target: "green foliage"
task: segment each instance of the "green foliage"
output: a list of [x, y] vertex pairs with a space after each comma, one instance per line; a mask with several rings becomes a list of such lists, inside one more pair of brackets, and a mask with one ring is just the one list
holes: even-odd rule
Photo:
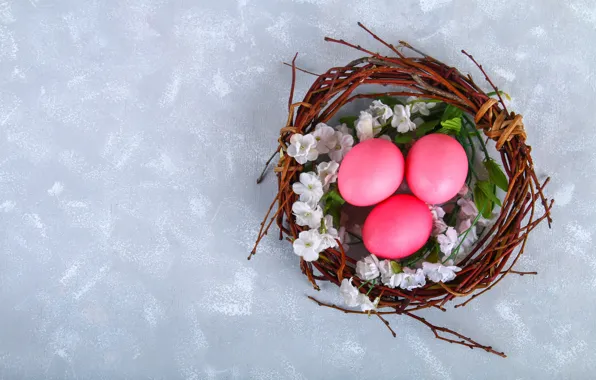
[[346, 116], [339, 119], [340, 124], [345, 124], [350, 128], [355, 128], [355, 123], [358, 118], [357, 116]]
[[481, 189], [480, 187], [476, 186], [473, 191], [475, 205], [479, 211], [485, 218], [489, 218], [492, 213], [492, 208], [495, 206], [492, 206], [488, 198]]
[[334, 225], [338, 226], [340, 221], [341, 208], [346, 202], [341, 195], [334, 185], [328, 192], [324, 194], [321, 200], [324, 204], [323, 210], [324, 214], [328, 214], [333, 217]]
[[417, 137], [421, 137], [432, 131], [440, 122], [439, 118], [434, 120], [432, 120], [426, 121], [420, 125], [416, 128], [416, 135]]
[[413, 140], [413, 136], [410, 134], [398, 134], [395, 138], [394, 140], [396, 144], [405, 144], [410, 142]]
[[490, 201], [500, 206], [501, 206], [501, 202], [500, 200], [496, 195], [496, 186], [491, 183], [487, 181], [479, 181], [476, 183], [476, 187], [480, 188], [482, 191]]
[[436, 263], [440, 260], [439, 259], [440, 248], [438, 244], [434, 244], [432, 248], [430, 254], [426, 257], [425, 261], [432, 263]]
[[442, 127], [438, 132], [441, 133], [455, 135], [459, 134], [462, 126], [462, 121], [463, 111], [455, 106], [449, 105], [445, 109], [440, 122]]
[[490, 182], [498, 187], [504, 191], [508, 191], [508, 181], [506, 176], [499, 165], [492, 159], [484, 160], [484, 165], [488, 173]]
[[399, 262], [394, 261], [390, 261], [390, 263], [393, 273], [399, 273], [403, 271], [402, 267]]

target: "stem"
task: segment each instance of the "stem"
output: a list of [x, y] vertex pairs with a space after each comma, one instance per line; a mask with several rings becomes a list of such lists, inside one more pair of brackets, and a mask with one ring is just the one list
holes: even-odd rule
[[260, 184], [264, 178], [266, 173], [266, 171], [269, 165], [273, 159], [279, 152], [276, 150], [267, 161], [264, 168], [260, 175], [257, 179], [257, 184]]
[[478, 213], [471, 225], [464, 233], [458, 236], [459, 237], [457, 238], [462, 237], [459, 243], [455, 249], [452, 252], [447, 259], [443, 260], [443, 264], [444, 263], [454, 258], [457, 254], [460, 248], [468, 234], [478, 221], [480, 217], [482, 212], [484, 209], [478, 211]]

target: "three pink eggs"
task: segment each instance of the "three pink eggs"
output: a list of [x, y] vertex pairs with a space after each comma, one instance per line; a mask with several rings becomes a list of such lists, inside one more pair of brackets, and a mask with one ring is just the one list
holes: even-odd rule
[[[453, 137], [438, 133], [425, 136], [414, 143], [405, 160], [399, 148], [390, 141], [379, 139], [366, 140], [355, 146], [344, 158], [340, 166], [338, 176], [338, 185], [340, 193], [347, 202], [356, 206], [369, 206], [377, 204], [366, 219], [363, 228], [363, 241], [368, 251], [379, 257], [389, 259], [398, 259], [411, 255], [423, 246], [430, 236], [432, 228], [432, 216], [427, 204], [438, 204], [443, 203], [454, 197], [464, 184], [468, 171], [468, 160], [464, 149]], [[404, 178], [404, 172], [408, 186], [414, 195], [401, 194], [394, 195]]]

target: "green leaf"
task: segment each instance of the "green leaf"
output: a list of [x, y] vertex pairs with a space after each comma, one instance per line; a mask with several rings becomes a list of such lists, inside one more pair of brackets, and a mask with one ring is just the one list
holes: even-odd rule
[[402, 102], [401, 102], [396, 98], [385, 95], [384, 95], [380, 97], [375, 100], [381, 101], [384, 104], [392, 108], [392, 110], [394, 106], [398, 104], [402, 104]]
[[505, 174], [502, 170], [500, 166], [494, 160], [490, 159], [485, 161], [484, 160], [484, 165], [488, 172], [490, 182], [492, 183], [504, 191], [508, 191], [508, 180]]
[[450, 120], [456, 118], [461, 118], [463, 115], [463, 111], [457, 107], [456, 107], [452, 105], [447, 105], [443, 113], [441, 120], [442, 121]]
[[398, 262], [394, 261], [390, 261], [390, 263], [393, 273], [399, 273], [403, 271], [402, 267]]
[[436, 244], [432, 247], [431, 253], [427, 256], [425, 261], [432, 263], [437, 263], [439, 260], [439, 253], [440, 251], [439, 246], [440, 245]]
[[339, 119], [340, 124], [346, 124], [349, 128], [353, 128], [355, 127], [355, 123], [358, 118], [357, 116], [347, 116]]
[[462, 126], [462, 121], [463, 111], [455, 106], [448, 105], [443, 113], [441, 120], [441, 124], [442, 128], [437, 132], [441, 133], [458, 135], [460, 131]]
[[479, 212], [486, 218], [490, 218], [492, 211], [493, 206], [492, 203], [481, 189], [476, 185], [473, 192], [474, 197], [474, 201]]
[[413, 140], [413, 136], [410, 134], [398, 134], [395, 138], [394, 140], [396, 144], [405, 144], [410, 142]]
[[494, 185], [489, 182], [485, 181], [478, 181], [476, 185], [478, 187], [479, 187], [489, 200], [500, 206], [502, 205], [500, 199], [496, 196], [495, 191], [496, 189]]
[[435, 120], [426, 121], [420, 125], [416, 128], [416, 135], [417, 137], [421, 137], [431, 131], [438, 125], [440, 121], [439, 119], [435, 119]]
[[456, 117], [458, 118], [448, 119], [450, 120], [441, 121], [441, 124], [442, 128], [438, 130], [438, 133], [440, 133], [452, 135], [458, 135], [460, 132], [462, 125], [462, 121], [461, 117]]
[[338, 226], [340, 219], [341, 209], [345, 201], [341, 195], [335, 187], [330, 189], [327, 193], [325, 193], [321, 199], [324, 203], [323, 212], [332, 216], [333, 217], [334, 225]]

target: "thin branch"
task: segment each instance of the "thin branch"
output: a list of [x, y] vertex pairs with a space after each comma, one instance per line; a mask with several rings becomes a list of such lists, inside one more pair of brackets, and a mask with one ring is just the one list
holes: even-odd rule
[[257, 179], [256, 183], [259, 184], [261, 183], [264, 178], [266, 174], [266, 171], [269, 165], [273, 159], [279, 152], [276, 150], [270, 157], [265, 164], [265, 166]]

